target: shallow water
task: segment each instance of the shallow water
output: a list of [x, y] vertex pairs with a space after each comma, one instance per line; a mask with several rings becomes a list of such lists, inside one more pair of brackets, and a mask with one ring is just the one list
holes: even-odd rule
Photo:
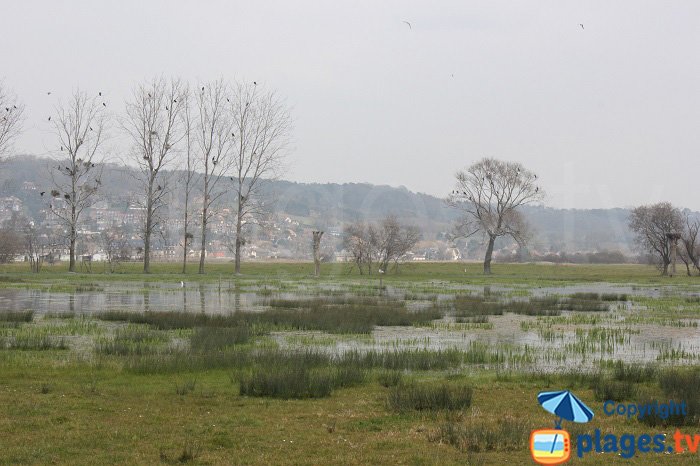
[[[605, 313], [577, 313], [563, 312], [561, 320], [510, 314], [489, 317], [489, 326], [459, 325], [447, 317], [429, 327], [378, 327], [368, 336], [329, 335], [319, 332], [275, 332], [272, 336], [282, 348], [317, 346], [325, 351], [339, 353], [349, 350], [443, 349], [454, 348], [467, 351], [476, 343], [487, 345], [489, 351], [503, 353], [505, 361], [501, 366], [525, 366], [545, 370], [592, 364], [598, 360], [622, 360], [630, 362], [648, 362], [660, 360], [691, 363], [700, 357], [700, 319], [669, 317], [668, 322], [650, 322], [646, 317], [651, 314], [643, 307], [627, 303], [611, 303], [612, 311]], [[314, 296], [372, 294], [378, 291], [361, 282], [310, 284], [289, 281], [263, 286], [254, 282], [238, 285], [228, 282], [211, 284], [143, 283], [126, 282], [100, 284], [97, 291], [57, 292], [46, 289], [0, 289], [0, 310], [33, 310], [37, 314], [73, 312], [86, 315], [107, 310], [204, 312], [210, 314], [264, 310], [267, 298], [302, 299]], [[493, 286], [489, 287], [437, 282], [387, 287], [383, 295], [398, 299], [412, 294], [408, 309], [431, 305], [430, 298], [440, 300], [451, 299], [455, 292], [498, 293], [524, 300], [523, 295], [538, 296], [550, 294], [566, 295], [579, 292], [625, 294], [632, 297], [644, 297], [662, 300], [667, 297], [688, 297], [700, 295], [700, 287], [645, 286], [598, 283], [559, 287]], [[595, 325], [576, 322], [576, 316], [590, 316], [598, 319]], [[592, 332], [605, 328], [611, 334], [603, 337]], [[625, 322], [625, 318], [636, 319], [635, 323]], [[700, 306], [693, 304], [697, 310], [700, 318]]]

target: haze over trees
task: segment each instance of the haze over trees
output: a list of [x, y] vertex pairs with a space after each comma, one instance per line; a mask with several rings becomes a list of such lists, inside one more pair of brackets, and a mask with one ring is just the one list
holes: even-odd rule
[[105, 139], [105, 126], [107, 120], [102, 103], [97, 99], [97, 95], [90, 97], [83, 91], [76, 90], [67, 103], [58, 105], [51, 121], [59, 148], [55, 152], [55, 164], [51, 166], [50, 173], [52, 184], [50, 193], [46, 197], [50, 211], [65, 225], [69, 250], [69, 272], [76, 272], [76, 249], [77, 231], [81, 217], [86, 209], [95, 203], [97, 197], [97, 193], [101, 185], [102, 165], [104, 157], [101, 149]]
[[529, 236], [527, 223], [519, 208], [542, 199], [544, 194], [536, 183], [537, 175], [526, 169], [520, 163], [506, 162], [491, 158], [485, 158], [465, 169], [456, 173], [456, 186], [447, 199], [447, 203], [461, 212], [461, 217], [455, 228], [455, 237], [469, 237], [479, 234], [483, 235], [488, 243], [484, 259], [484, 274], [490, 274], [494, 244], [497, 238], [510, 235], [520, 246], [524, 244]]

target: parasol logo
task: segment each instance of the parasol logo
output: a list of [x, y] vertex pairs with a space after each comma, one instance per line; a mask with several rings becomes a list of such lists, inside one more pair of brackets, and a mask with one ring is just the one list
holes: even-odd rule
[[569, 460], [571, 453], [571, 443], [569, 433], [560, 426], [563, 420], [580, 423], [590, 422], [594, 415], [593, 411], [572, 393], [568, 390], [560, 391], [540, 392], [537, 397], [542, 408], [556, 416], [554, 429], [541, 429], [532, 431], [530, 438], [530, 450], [533, 460], [539, 464], [548, 465], [556, 465], [565, 463]]

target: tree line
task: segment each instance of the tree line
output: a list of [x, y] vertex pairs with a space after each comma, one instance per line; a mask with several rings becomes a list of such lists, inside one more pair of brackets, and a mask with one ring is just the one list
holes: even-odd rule
[[[278, 176], [283, 166], [291, 135], [292, 123], [289, 108], [276, 92], [266, 90], [256, 83], [220, 80], [192, 85], [179, 79], [154, 78], [135, 85], [130, 98], [125, 103], [125, 115], [111, 115], [101, 92], [89, 94], [77, 88], [68, 100], [57, 104], [48, 119], [56, 146], [50, 151], [53, 162], [50, 168], [51, 186], [42, 187], [40, 194], [48, 210], [64, 227], [69, 254], [69, 271], [76, 272], [76, 244], [79, 226], [85, 210], [97, 203], [103, 183], [102, 171], [109, 131], [114, 130], [128, 140], [129, 146], [122, 157], [123, 163], [137, 167], [136, 177], [141, 191], [135, 198], [142, 214], [139, 235], [143, 242], [143, 271], [149, 274], [153, 237], [163, 222], [162, 213], [174, 183], [185, 187], [183, 273], [187, 266], [186, 252], [194, 237], [191, 231], [194, 216], [198, 218], [200, 227], [199, 272], [204, 273], [208, 226], [212, 217], [225, 206], [235, 213], [234, 253], [236, 273], [240, 273], [241, 253], [247, 228], [264, 221], [271, 205], [264, 197], [263, 184]], [[20, 132], [25, 118], [25, 106], [0, 83], [0, 106], [4, 111], [0, 128], [0, 156], [6, 156]], [[165, 175], [170, 168], [180, 168], [184, 176], [175, 180]], [[29, 224], [26, 238], [36, 238], [35, 226]], [[200, 205], [193, 205], [195, 189], [200, 195]], [[234, 192], [233, 201], [227, 205], [225, 194]], [[41, 252], [31, 248], [30, 259]], [[106, 242], [112, 246], [116, 240]]]

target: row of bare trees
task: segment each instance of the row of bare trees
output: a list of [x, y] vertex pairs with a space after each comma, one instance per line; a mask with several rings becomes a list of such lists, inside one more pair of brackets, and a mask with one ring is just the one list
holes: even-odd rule
[[343, 244], [360, 274], [366, 273], [371, 275], [375, 267], [381, 273], [387, 272], [392, 263], [396, 269], [399, 263], [406, 255], [421, 239], [421, 232], [417, 227], [401, 224], [396, 217], [390, 215], [378, 223], [366, 223], [358, 222], [347, 225], [344, 230]]
[[[149, 274], [153, 237], [163, 225], [165, 208], [174, 184], [184, 185], [185, 195], [183, 246], [183, 273], [186, 269], [187, 252], [194, 237], [191, 230], [193, 217], [198, 217], [200, 229], [199, 272], [204, 273], [209, 222], [225, 206], [235, 213], [235, 272], [240, 274], [241, 248], [245, 243], [246, 228], [257, 223], [270, 206], [272, 200], [263, 198], [263, 184], [279, 175], [290, 140], [291, 118], [287, 106], [275, 92], [264, 90], [255, 83], [229, 82], [223, 79], [191, 86], [178, 79], [155, 78], [135, 85], [123, 116], [109, 115], [101, 92], [91, 95], [77, 89], [68, 101], [57, 104], [49, 120], [56, 138], [56, 145], [50, 170], [51, 185], [41, 192], [48, 209], [65, 227], [70, 256], [69, 271], [76, 271], [76, 240], [84, 212], [99, 199], [108, 128], [113, 126], [129, 140], [130, 146], [121, 159], [124, 163], [138, 168], [136, 177], [142, 191], [135, 199], [143, 215], [140, 234], [144, 245], [143, 271]], [[7, 153], [12, 142], [21, 131], [24, 107], [0, 85], [0, 103], [5, 111], [0, 126], [0, 155]], [[178, 170], [183, 174], [181, 179], [173, 180], [172, 173]], [[199, 205], [194, 206], [195, 194], [200, 194]]]
[[698, 241], [698, 233], [700, 229], [700, 218], [692, 216], [690, 212], [683, 212], [666, 201], [657, 204], [640, 206], [633, 209], [630, 216], [629, 227], [635, 234], [636, 243], [642, 252], [649, 254], [650, 258], [659, 269], [663, 275], [669, 275], [669, 267], [673, 261], [674, 247], [678, 256], [685, 265], [687, 275], [691, 276], [693, 271], [700, 273], [700, 245]]

